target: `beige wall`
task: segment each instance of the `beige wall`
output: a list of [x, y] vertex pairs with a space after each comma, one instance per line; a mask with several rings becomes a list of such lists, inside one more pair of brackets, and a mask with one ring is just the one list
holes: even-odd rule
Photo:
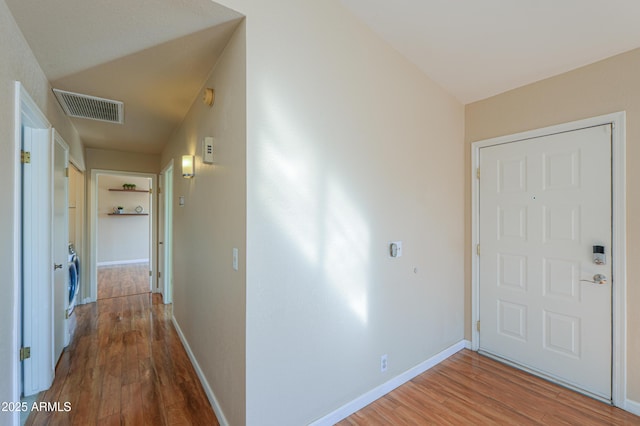
[[[627, 254], [628, 263], [627, 288], [628, 398], [640, 402], [640, 309], [640, 287], [636, 285], [640, 278], [640, 263], [634, 260], [640, 258], [640, 200], [636, 182], [640, 181], [640, 146], [638, 142], [640, 136], [640, 49], [638, 49], [603, 61], [466, 106], [465, 191], [465, 247], [471, 247], [471, 187], [470, 164], [471, 142], [601, 115], [619, 111], [627, 111]], [[466, 313], [465, 336], [470, 339], [471, 296], [471, 262], [469, 250], [465, 250]]]
[[[147, 178], [118, 175], [98, 175], [97, 245], [97, 264], [111, 264], [145, 260], [150, 261], [150, 216], [121, 216], [109, 215], [116, 206], [123, 206], [125, 213], [135, 213], [136, 206], [141, 206], [144, 213], [149, 214], [151, 197], [148, 191], [151, 185], [151, 180]], [[146, 190], [147, 193], [123, 191], [109, 191], [109, 189], [121, 189], [124, 183], [136, 184], [136, 190]]]
[[153, 154], [126, 152], [91, 148], [86, 148], [86, 158], [87, 170], [98, 169], [102, 170], [123, 171], [156, 174], [160, 172], [160, 154]]
[[[70, 145], [70, 155], [82, 169], [84, 165], [83, 147], [77, 133], [61, 110], [52, 94], [49, 84], [28, 45], [22, 36], [4, 1], [0, 0], [0, 179], [3, 183], [0, 187], [0, 196], [12, 207], [15, 193], [15, 171], [18, 164], [15, 154], [14, 127], [15, 118], [14, 107], [14, 81], [20, 81], [39, 107], [66, 142]], [[0, 300], [0, 344], [0, 371], [4, 372], [4, 379], [0, 381], [0, 401], [14, 401], [13, 388], [13, 377], [16, 357], [19, 349], [15, 346], [17, 327], [15, 320], [19, 307], [14, 303], [15, 289], [12, 277], [17, 272], [15, 267], [16, 255], [13, 245], [14, 217], [13, 208], [2, 208], [0, 213], [0, 268], [2, 275], [0, 282], [0, 292], [3, 296]], [[11, 424], [11, 413], [1, 412], [0, 417], [0, 425]]]
[[[243, 22], [234, 34], [205, 85], [216, 90], [215, 105], [207, 107], [198, 97], [181, 125], [174, 134], [162, 155], [163, 168], [172, 158], [174, 162], [173, 250], [174, 258], [173, 313], [195, 356], [229, 424], [240, 425], [245, 423], [245, 311], [246, 193], [246, 149], [245, 30]], [[207, 136], [214, 137], [215, 165], [202, 164], [202, 139]], [[181, 157], [187, 154], [196, 156], [196, 176], [192, 179], [182, 178]], [[232, 269], [232, 248], [239, 248], [239, 272]], [[185, 196], [185, 207], [178, 207], [178, 196]]]
[[[357, 20], [336, 0], [318, 2], [229, 0], [223, 3], [247, 15], [247, 425], [302, 425], [319, 418], [463, 339], [463, 128], [463, 106]], [[404, 256], [394, 260], [387, 257], [388, 241], [403, 240]], [[389, 370], [380, 373], [380, 356], [388, 353]]]

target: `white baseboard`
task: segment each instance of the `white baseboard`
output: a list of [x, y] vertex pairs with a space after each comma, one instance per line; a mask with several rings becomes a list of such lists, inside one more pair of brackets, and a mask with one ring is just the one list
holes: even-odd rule
[[465, 349], [473, 350], [472, 349], [472, 342], [469, 340], [463, 340]]
[[640, 416], [640, 402], [637, 402], [632, 400], [626, 399], [624, 403], [624, 407], [621, 407], [625, 410], [636, 415]]
[[172, 322], [193, 366], [202, 385], [209, 401], [216, 415], [217, 419], [221, 426], [228, 426], [229, 424], [217, 400], [217, 399], [206, 378], [182, 331], [174, 316], [172, 316]]
[[437, 354], [423, 362], [377, 387], [321, 418], [311, 423], [311, 426], [326, 426], [333, 425], [365, 407], [371, 403], [443, 361], [449, 357], [470, 345], [470, 341], [462, 340]]
[[149, 263], [149, 259], [145, 259], [141, 259], [123, 260], [112, 261], [98, 262], [97, 265], [98, 267], [103, 266], [124, 265], [128, 264]]

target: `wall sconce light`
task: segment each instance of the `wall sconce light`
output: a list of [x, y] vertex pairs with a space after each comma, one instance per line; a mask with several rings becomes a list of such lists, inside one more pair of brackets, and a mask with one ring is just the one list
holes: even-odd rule
[[194, 165], [195, 164], [194, 157], [193, 155], [183, 155], [182, 158], [182, 176], [185, 178], [192, 178], [195, 176], [195, 172]]
[[203, 95], [203, 102], [207, 105], [211, 107], [214, 103], [215, 99], [215, 93], [214, 89], [210, 88], [205, 88]]

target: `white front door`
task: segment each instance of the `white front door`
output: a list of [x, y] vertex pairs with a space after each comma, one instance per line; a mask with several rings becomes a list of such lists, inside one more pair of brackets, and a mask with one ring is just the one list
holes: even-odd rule
[[[603, 125], [584, 129], [482, 148], [480, 152], [480, 284], [479, 288], [480, 330], [480, 350], [500, 357], [605, 399], [611, 399], [612, 286], [611, 281], [611, 125]], [[594, 263], [592, 254], [594, 245], [605, 246], [607, 261], [604, 265]], [[596, 274], [605, 275], [606, 282], [592, 283]]]

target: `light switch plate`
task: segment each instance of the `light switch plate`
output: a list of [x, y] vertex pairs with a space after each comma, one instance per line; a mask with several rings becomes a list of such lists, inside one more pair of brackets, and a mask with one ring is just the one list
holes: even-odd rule
[[237, 271], [238, 271], [238, 250], [237, 248], [233, 248], [232, 254], [233, 252], [233, 258], [232, 265], [234, 270]]
[[390, 258], [394, 258], [401, 257], [403, 252], [402, 245], [402, 241], [391, 241], [393, 242], [389, 242], [388, 249], [388, 253]]
[[214, 138], [212, 137], [205, 137], [203, 140], [203, 163], [209, 164], [213, 164], [214, 160]]

